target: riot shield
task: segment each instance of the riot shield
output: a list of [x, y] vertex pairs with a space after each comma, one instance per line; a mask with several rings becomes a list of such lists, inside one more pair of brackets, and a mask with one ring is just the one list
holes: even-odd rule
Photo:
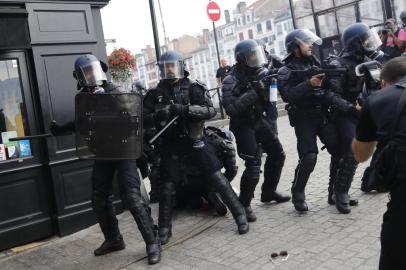
[[139, 94], [133, 93], [116, 93], [100, 94], [80, 93], [75, 96], [75, 115], [76, 137], [76, 147], [78, 156], [83, 159], [112, 160], [135, 159], [140, 158], [142, 151], [142, 98]]

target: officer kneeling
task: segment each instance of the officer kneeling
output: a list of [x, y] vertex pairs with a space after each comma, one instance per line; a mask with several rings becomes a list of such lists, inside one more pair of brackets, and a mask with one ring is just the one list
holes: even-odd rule
[[381, 74], [382, 83], [385, 88], [376, 92], [367, 99], [362, 109], [361, 114], [352, 148], [355, 158], [359, 162], [364, 162], [372, 156], [376, 144], [377, 146], [375, 155], [376, 161], [373, 169], [375, 180], [379, 186], [385, 188], [390, 191], [390, 199], [387, 211], [384, 215], [381, 234], [381, 253], [379, 269], [406, 269], [406, 262], [404, 258], [404, 243], [406, 243], [406, 199], [405, 195], [406, 189], [406, 183], [405, 179], [406, 171], [405, 165], [406, 161], [406, 114], [405, 110], [406, 98], [406, 57], [398, 57], [389, 61], [384, 67]]
[[[113, 251], [121, 250], [126, 247], [119, 229], [112, 198], [113, 180], [116, 172], [122, 200], [133, 216], [145, 242], [149, 265], [160, 262], [160, 245], [154, 227], [154, 223], [148, 206], [141, 195], [140, 188], [141, 182], [137, 169], [135, 153], [141, 149], [141, 137], [137, 132], [137, 121], [130, 122], [141, 116], [141, 99], [139, 95], [133, 94], [122, 94], [117, 86], [107, 82], [105, 72], [107, 72], [107, 65], [92, 55], [79, 56], [75, 63], [74, 77], [77, 81], [80, 92], [75, 98], [76, 108], [76, 124], [72, 121], [62, 125], [57, 125], [54, 121], [50, 128], [53, 135], [60, 135], [76, 132], [77, 153], [82, 158], [95, 159], [92, 175], [93, 192], [92, 197], [92, 205], [105, 239], [102, 245], [94, 251], [95, 256], [104, 255]], [[121, 141], [125, 143], [124, 147], [120, 145]], [[136, 141], [139, 136], [139, 147]], [[118, 127], [112, 129], [112, 125]]]

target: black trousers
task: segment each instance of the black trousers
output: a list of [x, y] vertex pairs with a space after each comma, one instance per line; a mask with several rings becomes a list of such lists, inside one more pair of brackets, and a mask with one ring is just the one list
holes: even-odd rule
[[337, 129], [335, 125], [331, 123], [327, 122], [326, 117], [320, 112], [304, 112], [298, 110], [296, 118], [295, 132], [297, 139], [297, 149], [300, 160], [304, 156], [309, 153], [318, 153], [317, 136], [325, 146], [327, 150], [331, 155], [335, 155], [339, 153], [339, 139], [337, 136]]
[[[387, 210], [383, 217], [383, 222], [381, 232], [381, 253], [380, 257], [379, 270], [383, 270], [406, 269], [406, 261], [404, 258], [405, 254], [406, 232], [406, 197], [405, 199], [406, 184], [404, 176], [406, 172], [404, 172], [399, 175], [395, 185], [392, 187], [390, 195], [391, 199], [387, 205]], [[400, 160], [404, 161], [405, 157]]]
[[96, 160], [93, 167], [92, 182], [93, 186], [93, 190], [105, 195], [108, 196], [112, 195], [113, 189], [113, 179], [116, 172], [119, 190], [121, 195], [125, 195], [128, 190], [134, 189], [139, 190], [140, 188], [140, 178], [137, 169], [137, 164], [136, 160], [124, 160], [112, 161]]
[[340, 145], [340, 148], [343, 153], [352, 152], [351, 146], [352, 144], [353, 139], [355, 138], [356, 128], [358, 120], [354, 115], [341, 113], [335, 117], [334, 116], [333, 122], [336, 127]]
[[187, 138], [174, 141], [166, 142], [162, 145], [161, 152], [161, 161], [160, 165], [161, 179], [162, 182], [171, 182], [177, 185], [184, 179], [184, 173], [186, 162], [199, 168], [200, 173], [206, 177], [221, 169], [221, 163], [216, 155], [215, 150], [211, 147], [203, 140], [204, 144], [202, 147], [193, 147], [193, 143]]

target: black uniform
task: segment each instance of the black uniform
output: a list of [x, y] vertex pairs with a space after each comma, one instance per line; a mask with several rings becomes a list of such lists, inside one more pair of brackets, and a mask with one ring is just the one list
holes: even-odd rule
[[[358, 164], [354, 158], [351, 148], [352, 141], [355, 136], [355, 131], [358, 118], [358, 112], [355, 107], [358, 98], [362, 92], [366, 81], [363, 77], [357, 77], [355, 73], [355, 67], [363, 62], [367, 59], [357, 57], [350, 54], [345, 53], [340, 57], [335, 59], [329, 64], [339, 67], [345, 67], [348, 72], [339, 77], [331, 77], [328, 82], [330, 93], [327, 94], [327, 101], [332, 105], [331, 114], [331, 119], [337, 128], [337, 132], [340, 144], [340, 152], [341, 160], [338, 169], [334, 186], [336, 198], [336, 206], [339, 211], [343, 213], [349, 213], [350, 209], [348, 208], [349, 200], [348, 193]], [[347, 206], [342, 206], [343, 203]]]
[[253, 222], [255, 217], [250, 206], [256, 186], [259, 183], [262, 151], [267, 153], [264, 169], [264, 182], [262, 186], [262, 190], [261, 201], [268, 202], [275, 200], [279, 202], [289, 200], [290, 198], [280, 196], [276, 191], [285, 159], [285, 153], [277, 135], [276, 118], [277, 120], [277, 109], [275, 104], [268, 102], [265, 93], [265, 87], [257, 92], [252, 85], [253, 81], [257, 81], [268, 75], [269, 71], [264, 68], [259, 68], [255, 74], [249, 75], [235, 67], [230, 75], [226, 77], [223, 82], [222, 93], [223, 103], [227, 113], [230, 117], [230, 129], [234, 134], [236, 138], [237, 150], [239, 155], [245, 162], [246, 169], [243, 173], [241, 180], [241, 185], [240, 200], [246, 209], [247, 215], [251, 214]]
[[[209, 206], [213, 207], [219, 215], [225, 215], [227, 210], [215, 191], [209, 184], [205, 176], [201, 174], [199, 167], [195, 165], [187, 154], [182, 163], [183, 176], [183, 181], [178, 185], [176, 193], [176, 206], [180, 208], [201, 208], [203, 201], [202, 202], [203, 197], [209, 204]], [[236, 151], [234, 146], [231, 132], [212, 127], [207, 127], [204, 134], [207, 147], [216, 154], [224, 169], [224, 175], [230, 183], [233, 180], [237, 173], [238, 169], [236, 159]]]
[[[390, 191], [390, 200], [387, 206], [387, 212], [384, 214], [381, 235], [381, 245], [380, 270], [399, 269], [406, 269], [406, 262], [403, 257], [404, 255], [404, 244], [406, 241], [406, 215], [406, 199], [405, 195], [406, 189], [406, 184], [405, 180], [406, 170], [404, 164], [406, 164], [406, 153], [403, 149], [406, 145], [405, 137], [406, 133], [406, 111], [403, 109], [395, 134], [393, 142], [397, 142], [395, 149], [399, 150], [387, 156], [393, 157], [393, 160], [390, 159], [385, 162], [393, 163], [396, 162], [394, 174], [392, 179], [394, 184]], [[402, 94], [406, 89], [406, 77], [404, 77], [395, 84], [385, 89], [380, 90], [367, 99], [362, 109], [360, 118], [356, 132], [356, 140], [363, 142], [367, 142], [378, 141], [377, 152], [384, 148], [388, 143], [387, 138], [394, 120], [393, 119], [396, 114], [397, 104]]]
[[[172, 198], [176, 185], [182, 180], [181, 161], [188, 154], [218, 193], [219, 192], [224, 202], [230, 209], [239, 227], [239, 233], [245, 233], [240, 226], [244, 226], [245, 213], [229, 183], [220, 171], [221, 164], [212, 149], [208, 148], [203, 136], [204, 121], [213, 117], [216, 113], [208, 96], [204, 85], [184, 77], [175, 83], [170, 80], [161, 80], [156, 89], [149, 90], [144, 101], [144, 122], [147, 127], [154, 123], [159, 131], [169, 120], [178, 115], [179, 119], [163, 133], [160, 149], [161, 162], [160, 166], [161, 190], [159, 198], [159, 232], [162, 243], [166, 243], [171, 235]], [[172, 108], [181, 108], [176, 112], [168, 109], [169, 105]]]
[[319, 61], [314, 57], [295, 57], [292, 52], [285, 60], [285, 66], [280, 69], [278, 73], [278, 89], [283, 100], [288, 103], [288, 109], [290, 124], [294, 126], [297, 139], [297, 149], [299, 157], [299, 163], [295, 171], [295, 176], [292, 187], [293, 202], [297, 211], [307, 211], [307, 206], [305, 202], [305, 188], [311, 173], [314, 169], [317, 159], [318, 150], [317, 143], [317, 135], [325, 145], [329, 153], [332, 155], [330, 169], [330, 186], [332, 185], [334, 172], [338, 164], [338, 143], [335, 126], [328, 122], [324, 100], [324, 93], [319, 89], [315, 89], [310, 83], [308, 78], [304, 77], [300, 74], [292, 72], [292, 70], [306, 70], [314, 66], [320, 66]]
[[[150, 209], [141, 195], [140, 186], [140, 177], [138, 173], [136, 160], [95, 160], [92, 173], [92, 206], [98, 220], [101, 229], [106, 240], [101, 247], [94, 252], [96, 256], [102, 255], [115, 250], [123, 249], [125, 246], [118, 225], [118, 221], [115, 214], [115, 210], [112, 199], [113, 195], [113, 180], [116, 173], [121, 198], [126, 207], [132, 214], [136, 222], [144, 240], [147, 245], [147, 252], [155, 253], [154, 249], [158, 248], [158, 242], [154, 228], [154, 222], [150, 213]], [[61, 126], [55, 124], [51, 125], [51, 132], [56, 135], [68, 132], [75, 132], [75, 127], [74, 122], [69, 122]], [[119, 87], [110, 83], [105, 83], [102, 88], [96, 89], [95, 93], [105, 94], [119, 92]], [[81, 91], [90, 91], [85, 88]], [[151, 249], [153, 245], [157, 246]]]

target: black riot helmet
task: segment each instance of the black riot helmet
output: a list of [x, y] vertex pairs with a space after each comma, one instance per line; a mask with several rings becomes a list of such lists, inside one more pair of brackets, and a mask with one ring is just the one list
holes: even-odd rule
[[378, 33], [375, 28], [370, 29], [366, 24], [362, 23], [354, 23], [345, 28], [342, 34], [341, 40], [344, 47], [344, 52], [348, 54], [360, 57], [367, 56], [373, 60], [378, 60], [382, 58], [383, 54], [379, 49], [382, 43], [381, 39], [379, 37]]
[[306, 43], [310, 45], [317, 44], [317, 45], [321, 45], [322, 43], [322, 39], [308, 29], [295, 29], [288, 34], [285, 39], [285, 46], [287, 50], [288, 53], [292, 53], [294, 49], [299, 47], [301, 43]]
[[74, 69], [73, 76], [77, 80], [78, 84], [78, 89], [85, 88], [91, 88], [103, 85], [107, 80], [105, 72], [107, 72], [108, 68], [104, 62], [100, 61], [93, 55], [87, 54], [88, 55], [83, 55], [77, 58], [74, 65]]
[[400, 19], [402, 22], [404, 27], [406, 27], [406, 10], [405, 10], [401, 12], [400, 15]]
[[238, 67], [245, 69], [248, 72], [252, 71], [254, 72], [258, 69], [263, 67], [267, 62], [265, 52], [262, 45], [258, 44], [257, 40], [250, 39], [241, 41], [236, 45], [235, 50], [235, 59], [237, 63]]
[[185, 76], [185, 66], [183, 56], [179, 53], [175, 51], [168, 51], [163, 54], [162, 55], [158, 63], [159, 71], [161, 79], [168, 80], [174, 80], [182, 78]]

